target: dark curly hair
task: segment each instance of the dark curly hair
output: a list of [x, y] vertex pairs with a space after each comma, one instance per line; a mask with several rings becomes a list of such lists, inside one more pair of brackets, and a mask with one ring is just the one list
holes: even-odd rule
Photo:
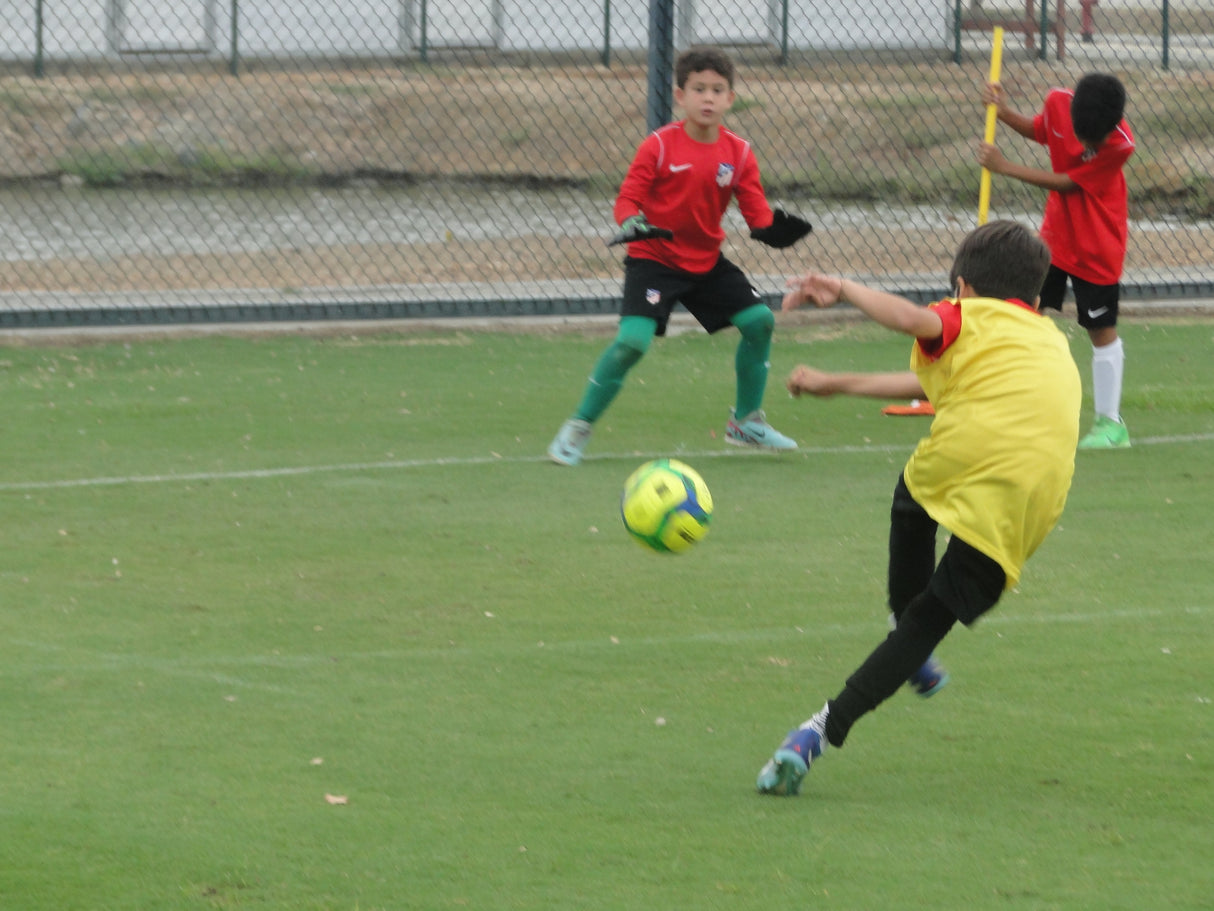
[[1089, 148], [1097, 148], [1118, 125], [1124, 116], [1126, 93], [1124, 86], [1117, 77], [1104, 73], [1090, 73], [1083, 76], [1076, 85], [1071, 104], [1071, 116], [1073, 128], [1077, 138]]
[[711, 71], [725, 78], [731, 90], [733, 89], [735, 73], [734, 64], [726, 52], [717, 47], [707, 46], [693, 46], [681, 53], [675, 62], [675, 74], [676, 84], [680, 89], [684, 88], [689, 75], [696, 72]]

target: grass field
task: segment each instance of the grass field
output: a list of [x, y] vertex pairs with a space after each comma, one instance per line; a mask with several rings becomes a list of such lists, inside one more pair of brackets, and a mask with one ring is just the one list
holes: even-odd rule
[[[814, 768], [799, 799], [761, 798], [753, 777], [787, 729], [814, 712], [884, 633], [883, 580], [887, 508], [895, 477], [927, 419], [881, 417], [878, 401], [789, 401], [776, 386], [793, 363], [888, 370], [905, 364], [908, 343], [864, 326], [785, 327], [777, 334], [768, 417], [803, 444], [792, 457], [739, 453], [723, 445], [735, 337], [688, 334], [658, 342], [597, 430], [588, 462], [573, 471], [546, 463], [542, 450], [575, 401], [603, 336], [447, 332], [311, 338], [209, 338], [0, 350], [0, 600], [0, 906], [7, 911], [226, 909], [663, 909], [1131, 909], [1208, 910], [1214, 890], [1214, 576], [1209, 568], [1214, 494], [1214, 387], [1210, 322], [1126, 322], [1128, 452], [1081, 454], [1068, 510], [1013, 592], [973, 631], [957, 630], [940, 649], [954, 682], [929, 702], [902, 691]], [[663, 558], [632, 544], [618, 521], [618, 487], [642, 459], [677, 454], [702, 472], [717, 501], [711, 535], [688, 555]], [[1065, 320], [1086, 382], [1088, 346]]]

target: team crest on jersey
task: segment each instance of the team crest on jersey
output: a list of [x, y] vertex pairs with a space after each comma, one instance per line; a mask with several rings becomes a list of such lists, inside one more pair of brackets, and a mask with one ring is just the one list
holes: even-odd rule
[[661, 299], [660, 290], [651, 288], [646, 290], [646, 302], [653, 306], [658, 305]]
[[717, 172], [716, 181], [719, 187], [729, 187], [732, 183], [735, 170], [733, 164], [724, 163], [719, 163]]

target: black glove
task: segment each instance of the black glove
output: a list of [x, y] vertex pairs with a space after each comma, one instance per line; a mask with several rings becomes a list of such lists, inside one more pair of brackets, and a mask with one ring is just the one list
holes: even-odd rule
[[650, 225], [642, 213], [628, 218], [621, 225], [621, 230], [608, 242], [608, 246], [637, 241], [657, 239], [669, 240], [674, 236], [672, 231]]
[[753, 229], [750, 233], [750, 237], [773, 248], [781, 249], [791, 246], [811, 232], [812, 228], [811, 224], [798, 216], [788, 214], [783, 209], [775, 209], [773, 213], [773, 221], [771, 225], [758, 229]]

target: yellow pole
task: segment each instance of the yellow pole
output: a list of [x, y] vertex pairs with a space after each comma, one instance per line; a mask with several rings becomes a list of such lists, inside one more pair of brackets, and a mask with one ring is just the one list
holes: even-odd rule
[[[993, 30], [989, 76], [988, 81], [992, 83], [1000, 82], [1003, 38], [1003, 28], [997, 25]], [[983, 225], [987, 222], [990, 198], [991, 174], [984, 166], [981, 171], [978, 224]], [[989, 144], [994, 142], [997, 122], [997, 105], [988, 103], [986, 110], [986, 117], [984, 141]]]

